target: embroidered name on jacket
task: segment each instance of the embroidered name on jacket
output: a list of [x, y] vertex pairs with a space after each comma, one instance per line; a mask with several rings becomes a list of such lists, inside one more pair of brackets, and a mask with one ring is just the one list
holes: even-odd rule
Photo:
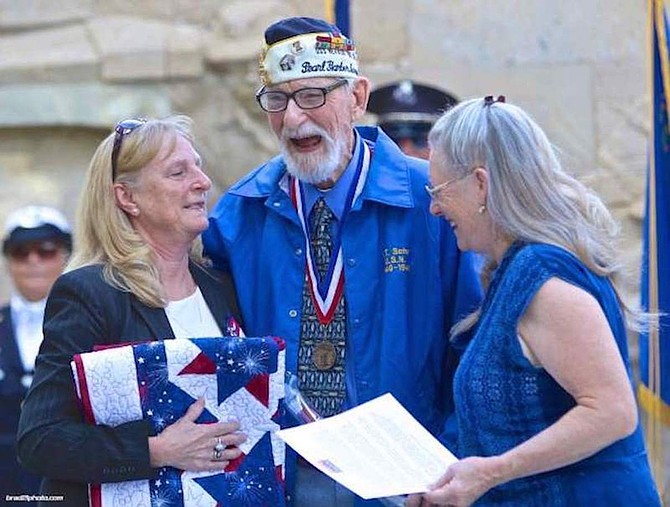
[[404, 247], [389, 247], [384, 249], [383, 253], [384, 259], [384, 269], [385, 273], [404, 272], [410, 272], [410, 248]]

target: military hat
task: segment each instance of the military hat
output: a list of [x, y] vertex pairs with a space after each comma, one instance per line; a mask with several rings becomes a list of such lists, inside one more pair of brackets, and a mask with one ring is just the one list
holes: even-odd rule
[[64, 215], [59, 211], [53, 208], [44, 206], [25, 206], [14, 211], [7, 217], [4, 228], [3, 253], [7, 253], [9, 249], [21, 244], [37, 241], [49, 240], [60, 241], [70, 250], [72, 244], [71, 229]]
[[264, 45], [259, 58], [259, 67], [260, 78], [263, 85], [273, 85], [297, 79], [317, 77], [334, 77], [355, 78], [358, 74], [358, 57], [354, 42], [342, 34], [337, 26], [317, 18], [303, 17], [293, 17], [280, 20], [268, 27], [264, 35]]
[[433, 124], [443, 112], [456, 104], [458, 100], [454, 95], [437, 88], [409, 80], [404, 80], [379, 87], [372, 91], [370, 97], [368, 105], [368, 112], [374, 113], [377, 117], [377, 123], [391, 138], [396, 139], [406, 138], [419, 139], [425, 138]]

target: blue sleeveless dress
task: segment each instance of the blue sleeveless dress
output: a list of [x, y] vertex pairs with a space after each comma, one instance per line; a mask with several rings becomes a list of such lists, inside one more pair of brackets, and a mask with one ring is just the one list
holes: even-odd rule
[[[462, 358], [454, 379], [454, 392], [459, 431], [459, 453], [461, 457], [499, 455], [525, 441], [552, 424], [575, 405], [574, 399], [543, 369], [534, 367], [524, 356], [517, 337], [517, 324], [540, 287], [550, 278], [557, 277], [590, 293], [600, 304], [611, 327], [620, 352], [632, 380], [628, 355], [625, 326], [616, 295], [609, 281], [592, 273], [576, 256], [561, 248], [544, 244], [526, 244], [516, 243], [509, 249], [495, 273], [482, 308], [482, 314], [475, 333]], [[653, 482], [639, 425], [634, 433], [580, 462], [552, 471], [508, 482], [492, 489], [474, 504], [478, 506], [538, 506], [637, 507], [660, 506], [660, 500]]]

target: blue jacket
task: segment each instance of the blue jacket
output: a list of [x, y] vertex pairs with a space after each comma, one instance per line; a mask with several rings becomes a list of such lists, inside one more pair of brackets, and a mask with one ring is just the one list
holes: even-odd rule
[[[364, 188], [343, 225], [342, 241], [347, 311], [347, 347], [346, 356], [347, 402], [355, 406], [390, 391], [430, 432], [439, 433], [445, 414], [451, 411], [451, 371], [445, 366], [449, 362], [448, 329], [459, 318], [479, 305], [481, 295], [473, 257], [458, 251], [455, 238], [447, 222], [429, 213], [429, 197], [424, 188], [427, 181], [427, 162], [404, 155], [379, 128], [359, 127], [359, 134], [374, 144], [370, 168]], [[303, 287], [306, 267], [305, 240], [297, 214], [286, 190], [286, 169], [281, 157], [276, 157], [255, 170], [229, 189], [211, 213], [209, 229], [202, 235], [206, 254], [219, 269], [229, 270], [232, 275], [248, 336], [279, 335], [287, 342], [286, 369], [296, 373], [299, 342]], [[287, 485], [290, 499], [292, 468], [288, 458]]]

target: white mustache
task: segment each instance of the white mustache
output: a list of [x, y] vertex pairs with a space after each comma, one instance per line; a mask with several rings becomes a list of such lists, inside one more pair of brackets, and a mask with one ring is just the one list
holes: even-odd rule
[[292, 128], [288, 127], [284, 128], [281, 134], [281, 142], [287, 142], [291, 139], [297, 139], [315, 136], [320, 136], [328, 141], [332, 141], [329, 135], [325, 130], [314, 124], [304, 124], [296, 128]]

